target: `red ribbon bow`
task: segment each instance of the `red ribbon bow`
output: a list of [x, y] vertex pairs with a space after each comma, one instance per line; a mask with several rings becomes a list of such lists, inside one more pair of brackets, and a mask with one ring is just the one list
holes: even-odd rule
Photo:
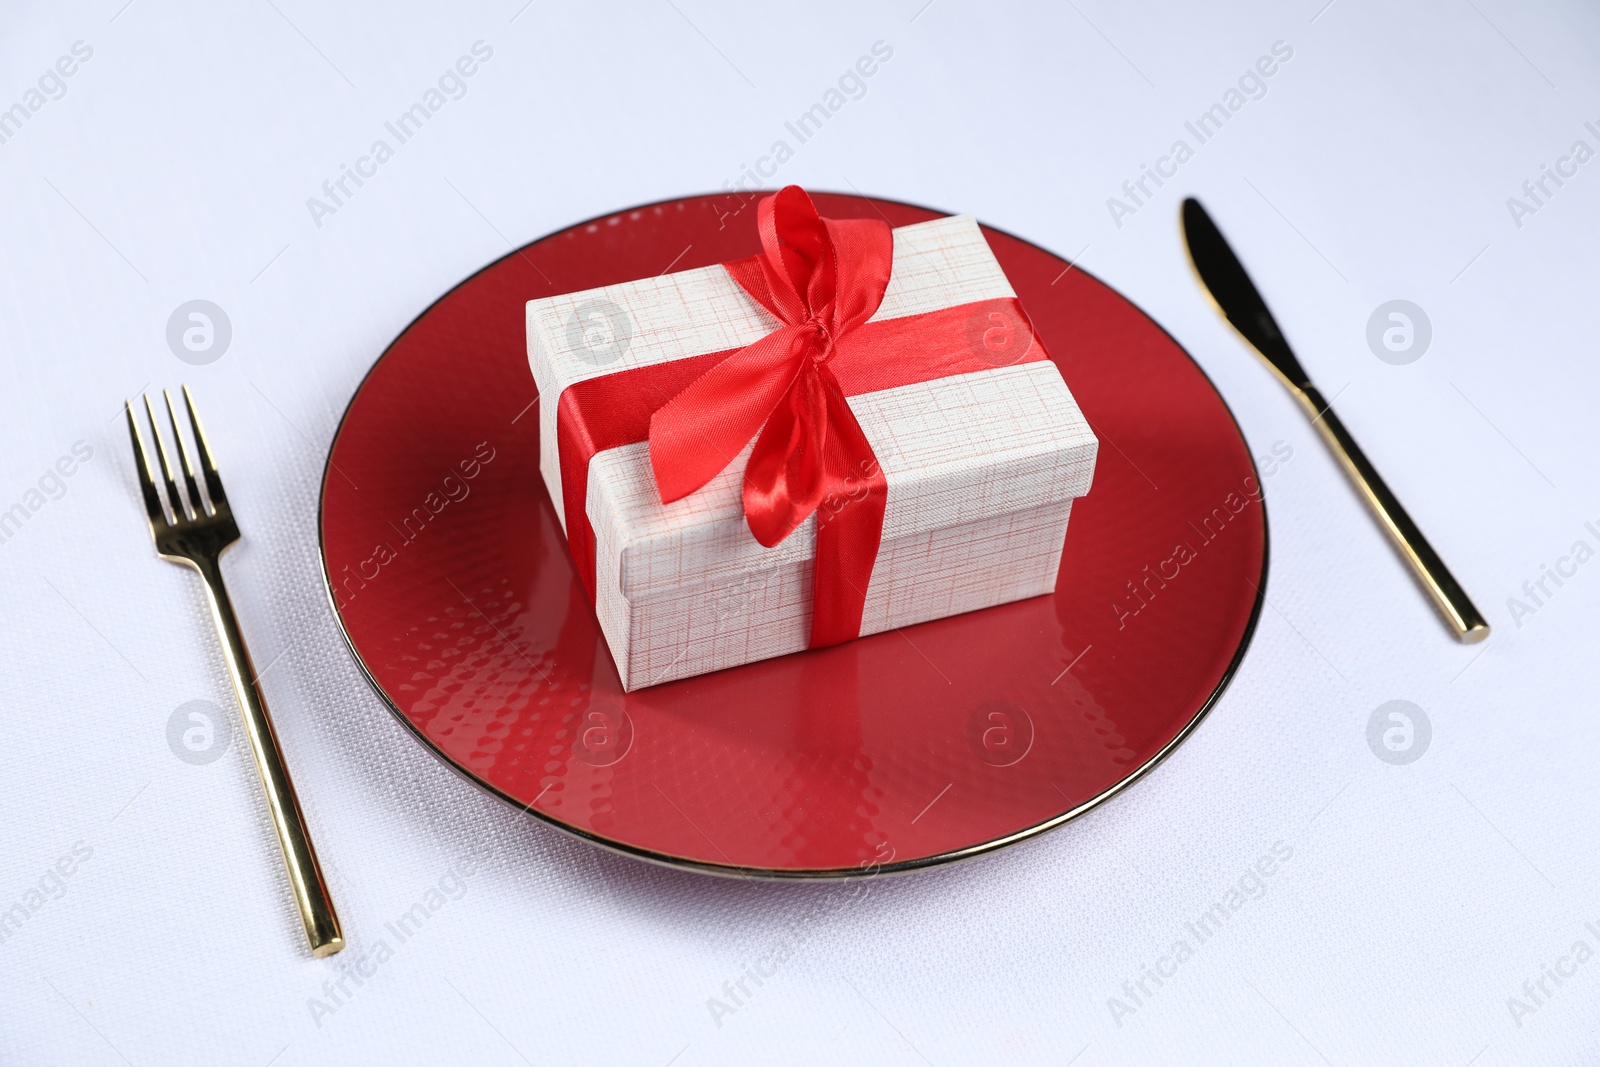
[[[568, 543], [591, 599], [595, 593], [594, 535], [586, 513], [589, 460], [598, 452], [647, 439], [660, 498], [669, 503], [700, 489], [756, 438], [744, 475], [743, 502], [749, 529], [768, 548], [781, 542], [813, 513], [818, 514], [810, 647], [823, 647], [859, 637], [866, 594], [881, 540], [888, 487], [875, 455], [845, 397], [1047, 358], [1016, 298], [992, 299], [899, 318], [868, 322], [883, 300], [893, 265], [893, 235], [886, 222], [822, 219], [804, 190], [792, 185], [762, 200], [757, 211], [763, 254], [723, 265], [736, 282], [783, 325], [746, 347], [626, 370], [568, 386], [558, 401], [557, 430]], [[651, 398], [672, 397], [659, 407]]]
[[[727, 266], [734, 279], [784, 325], [766, 337], [727, 356], [657, 411], [650, 421], [650, 456], [661, 498], [667, 504], [700, 489], [755, 437], [743, 480], [743, 506], [750, 531], [763, 546], [772, 547], [784, 540], [828, 499], [848, 500], [856, 514], [842, 528], [828, 511], [819, 516], [816, 573], [860, 574], [859, 561], [865, 560], [867, 579], [879, 546], [887, 484], [830, 364], [847, 338], [878, 309], [890, 279], [894, 243], [889, 226], [881, 220], [824, 220], [802, 188], [789, 186], [759, 204], [757, 221], [764, 254]], [[854, 588], [817, 588], [813, 606], [813, 648], [856, 637], [867, 581]]]

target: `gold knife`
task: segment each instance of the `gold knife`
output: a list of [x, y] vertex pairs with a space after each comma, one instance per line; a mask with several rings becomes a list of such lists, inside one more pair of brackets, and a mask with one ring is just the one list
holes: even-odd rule
[[1471, 644], [1489, 636], [1489, 625], [1378, 473], [1301, 366], [1246, 271], [1202, 205], [1191, 197], [1182, 204], [1182, 222], [1190, 260], [1203, 286], [1225, 318], [1279, 376], [1305, 408], [1350, 477], [1461, 641]]

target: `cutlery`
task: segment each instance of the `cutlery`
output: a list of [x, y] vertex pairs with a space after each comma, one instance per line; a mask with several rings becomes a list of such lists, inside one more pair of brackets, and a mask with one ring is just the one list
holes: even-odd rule
[[194, 567], [202, 577], [215, 624], [306, 933], [313, 955], [321, 958], [340, 951], [345, 943], [261, 690], [222, 575], [219, 557], [241, 537], [189, 389], [184, 385], [182, 392], [209, 504], [201, 495], [195, 467], [183, 438], [170, 394], [163, 390], [172, 435], [179, 456], [186, 497], [180, 495], [169, 454], [148, 396], [142, 398], [166, 492], [166, 505], [158, 491], [151, 460], [130, 402], [124, 404], [140, 483], [157, 552], [162, 558]]
[[1204, 287], [1225, 318], [1273, 369], [1302, 404], [1348, 474], [1461, 641], [1474, 644], [1488, 636], [1489, 625], [1375, 469], [1300, 364], [1244, 268], [1207, 212], [1197, 200], [1189, 197], [1182, 205], [1182, 221], [1190, 260]]

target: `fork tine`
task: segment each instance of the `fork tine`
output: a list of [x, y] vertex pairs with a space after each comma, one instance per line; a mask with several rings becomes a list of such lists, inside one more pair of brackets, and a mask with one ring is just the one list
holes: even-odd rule
[[163, 393], [171, 430], [176, 443], [176, 447], [189, 502], [196, 518], [204, 517], [207, 513], [196, 481], [195, 470], [178, 424], [172, 399], [168, 390], [163, 389]]
[[228, 507], [220, 475], [217, 469], [209, 443], [189, 389], [187, 385], [182, 385], [182, 390], [194, 437], [199, 456], [201, 468], [214, 511], [220, 513]]
[[168, 525], [168, 519], [155, 484], [148, 452], [145, 446], [130, 402], [125, 401], [125, 411], [136, 462], [137, 472], [151, 527], [164, 527]]
[[189, 518], [172, 473], [172, 465], [149, 398], [146, 394], [143, 398], [148, 417], [158, 459], [175, 524], [180, 524]]

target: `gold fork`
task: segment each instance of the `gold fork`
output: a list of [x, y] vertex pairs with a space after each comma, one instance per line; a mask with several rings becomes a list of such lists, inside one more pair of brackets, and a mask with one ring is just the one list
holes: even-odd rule
[[212, 453], [189, 391], [186, 385], [182, 391], [210, 507], [200, 494], [195, 467], [182, 436], [170, 394], [163, 390], [172, 435], [176, 443], [187, 500], [180, 496], [165, 442], [148, 396], [143, 397], [169, 504], [163, 503], [132, 404], [124, 402], [141, 488], [158, 554], [164, 559], [193, 566], [203, 578], [215, 624], [301, 916], [313, 956], [322, 957], [338, 952], [344, 946], [339, 923], [287, 769], [222, 574], [219, 557], [240, 537]]

